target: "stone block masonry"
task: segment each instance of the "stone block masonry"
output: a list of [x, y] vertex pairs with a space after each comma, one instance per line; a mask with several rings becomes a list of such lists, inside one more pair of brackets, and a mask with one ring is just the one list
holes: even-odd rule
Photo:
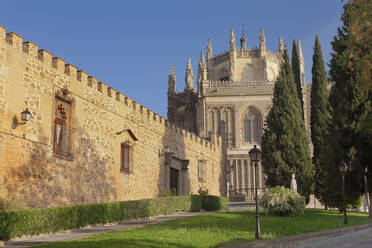
[[[178, 128], [172, 123], [92, 76], [59, 58], [31, 42], [23, 42], [23, 37], [14, 33], [6, 33], [6, 29], [0, 26], [0, 199], [9, 199], [22, 203], [24, 207], [44, 207], [88, 203], [118, 201], [157, 197], [167, 194], [172, 188], [179, 194], [197, 194], [199, 187], [207, 188], [210, 194], [219, 195], [226, 195], [224, 167], [225, 160], [221, 138], [216, 136], [209, 140], [203, 139], [183, 129]], [[27, 108], [32, 114], [30, 121], [23, 125], [20, 113]]]

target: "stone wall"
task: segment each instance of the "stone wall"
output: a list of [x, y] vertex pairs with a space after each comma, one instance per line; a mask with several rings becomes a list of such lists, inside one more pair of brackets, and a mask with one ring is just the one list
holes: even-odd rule
[[[21, 201], [25, 207], [43, 207], [85, 203], [118, 201], [157, 197], [166, 194], [169, 190], [169, 172], [171, 167], [179, 170], [179, 180], [180, 194], [196, 194], [200, 186], [207, 188], [212, 195], [226, 195], [224, 169], [224, 155], [220, 137], [214, 137], [211, 142], [177, 127], [162, 117], [84, 72], [56, 57], [46, 50], [39, 50], [38, 46], [30, 42], [24, 42], [22, 37], [14, 33], [5, 33], [6, 29], [0, 26], [0, 199], [9, 199]], [[65, 157], [57, 155], [54, 150], [54, 125], [56, 102], [56, 95], [62, 95], [72, 100], [72, 121], [69, 133], [71, 154]], [[130, 171], [121, 173], [120, 166], [121, 162], [120, 151], [122, 143], [131, 144]], [[24, 125], [19, 114], [27, 108], [32, 114], [31, 120]], [[202, 179], [198, 173], [198, 164], [203, 161]]]

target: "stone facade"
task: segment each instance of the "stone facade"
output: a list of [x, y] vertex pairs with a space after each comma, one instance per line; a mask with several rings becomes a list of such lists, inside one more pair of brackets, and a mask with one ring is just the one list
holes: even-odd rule
[[[6, 33], [6, 29], [0, 26], [0, 199], [17, 199], [24, 202], [25, 207], [42, 207], [86, 203], [118, 201], [157, 197], [165, 194], [173, 188], [180, 194], [196, 194], [200, 186], [207, 188], [212, 195], [226, 195], [225, 160], [221, 137], [214, 135], [208, 140], [179, 127], [102, 82], [62, 60], [31, 42], [24, 42], [22, 37], [14, 33]], [[19, 114], [27, 108], [32, 114], [30, 121], [23, 123]]]
[[[244, 30], [240, 42], [240, 48], [236, 48], [235, 32], [231, 30], [228, 50], [213, 57], [211, 40], [208, 40], [206, 61], [201, 51], [197, 77], [197, 88], [193, 88], [193, 74], [190, 70], [191, 66], [189, 60], [186, 72], [185, 82], [186, 86], [184, 92], [176, 92], [176, 83], [173, 66], [168, 81], [168, 119], [174, 122], [179, 126], [206, 138], [214, 134], [222, 136], [227, 147], [227, 173], [229, 177], [228, 187], [232, 189], [232, 192], [243, 194], [246, 198], [252, 198], [255, 186], [254, 169], [247, 152], [256, 144], [260, 144], [265, 119], [272, 105], [273, 90], [275, 81], [278, 76], [284, 48], [282, 38], [280, 37], [277, 51], [271, 52], [266, 47], [264, 31], [261, 29], [258, 48], [247, 48], [247, 40], [244, 35]], [[310, 85], [305, 85], [304, 61], [300, 44], [298, 40], [298, 53], [300, 57], [302, 89], [304, 103], [305, 121], [309, 137], [310, 101]], [[265, 180], [261, 165], [259, 165], [258, 182], [260, 188], [264, 188]]]

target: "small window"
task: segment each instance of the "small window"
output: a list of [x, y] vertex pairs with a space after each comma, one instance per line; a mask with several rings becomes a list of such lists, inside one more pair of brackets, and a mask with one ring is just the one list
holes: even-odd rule
[[129, 171], [131, 165], [130, 164], [130, 147], [126, 144], [122, 143], [121, 146], [121, 164], [120, 171], [122, 172], [129, 173], [130, 169]]
[[204, 164], [203, 166], [204, 162], [202, 161], [198, 161], [198, 179], [199, 181], [203, 181], [204, 171], [203, 172], [204, 168]]

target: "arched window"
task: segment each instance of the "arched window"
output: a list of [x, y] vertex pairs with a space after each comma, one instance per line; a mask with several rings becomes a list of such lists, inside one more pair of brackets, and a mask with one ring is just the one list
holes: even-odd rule
[[221, 113], [219, 109], [217, 108], [213, 108], [210, 113], [211, 118], [210, 119], [211, 123], [210, 128], [210, 132], [211, 130], [213, 134], [219, 134], [220, 128], [221, 117]]
[[222, 68], [219, 70], [218, 77], [219, 75], [219, 80], [222, 81], [229, 81], [229, 73], [227, 69], [226, 68]]
[[260, 143], [261, 129], [261, 118], [260, 114], [256, 111], [252, 109], [249, 109], [245, 115], [243, 121], [244, 130], [243, 135], [243, 139], [244, 143]]
[[255, 76], [254, 77], [254, 72], [255, 74], [253, 66], [251, 64], [247, 64], [243, 69], [242, 72], [242, 76], [241, 81], [245, 82], [249, 82], [254, 80]]

